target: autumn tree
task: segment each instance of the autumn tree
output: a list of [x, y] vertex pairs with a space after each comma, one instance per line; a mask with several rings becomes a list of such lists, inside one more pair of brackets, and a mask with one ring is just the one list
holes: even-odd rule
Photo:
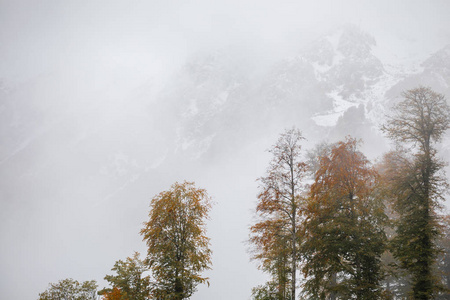
[[57, 283], [51, 283], [48, 289], [42, 293], [39, 294], [39, 300], [97, 300], [97, 285], [95, 280], [80, 282], [70, 278], [61, 280]]
[[330, 151], [333, 146], [333, 144], [324, 141], [317, 144], [311, 149], [307, 150], [305, 155], [306, 159], [306, 163], [308, 167], [308, 177], [314, 178], [315, 174], [316, 173], [320, 166], [320, 158], [323, 156], [329, 155]]
[[305, 226], [305, 241], [302, 248], [305, 261], [303, 270], [306, 280], [304, 293], [309, 299], [380, 299], [381, 295], [380, 281], [382, 276], [380, 258], [384, 250], [385, 236], [382, 225], [385, 218], [382, 203], [374, 197], [374, 192], [377, 182], [377, 174], [364, 155], [357, 148], [357, 141], [350, 138], [343, 142], [337, 143], [331, 150], [320, 157], [320, 163], [315, 175], [315, 180], [311, 187], [306, 213]]
[[169, 190], [162, 192], [153, 198], [150, 205], [149, 221], [145, 223], [141, 233], [148, 246], [147, 260], [156, 283], [152, 291], [153, 296], [157, 299], [167, 299], [180, 300], [189, 298], [196, 290], [196, 286], [201, 283], [208, 283], [208, 278], [202, 276], [201, 272], [211, 268], [211, 251], [209, 247], [209, 239], [206, 235], [206, 220], [211, 207], [211, 200], [206, 191], [195, 187], [192, 182], [174, 183]]
[[291, 129], [282, 134], [274, 146], [269, 151], [273, 156], [268, 168], [266, 177], [259, 178], [260, 188], [256, 210], [258, 222], [250, 228], [251, 233], [250, 240], [254, 247], [253, 258], [261, 261], [261, 268], [272, 275], [272, 282], [268, 282], [269, 286], [275, 284], [278, 299], [295, 299], [297, 266], [299, 259], [299, 236], [301, 221], [301, 211], [304, 188], [303, 181], [306, 170], [306, 164], [301, 161], [301, 142], [303, 138], [300, 131], [296, 129]]
[[262, 220], [251, 227], [251, 236], [250, 241], [254, 246], [252, 258], [260, 261], [260, 269], [271, 275], [271, 280], [264, 285], [253, 288], [252, 292], [254, 300], [271, 299], [282, 300], [291, 299], [290, 287], [291, 281], [291, 262], [290, 258], [292, 252], [289, 246], [291, 237], [284, 221], [279, 219], [273, 220]]
[[383, 127], [386, 134], [400, 146], [407, 147], [408, 151], [397, 152], [396, 161], [397, 165], [391, 164], [392, 168], [387, 172], [388, 180], [394, 201], [394, 208], [399, 215], [399, 219], [396, 225], [396, 236], [393, 242], [394, 256], [400, 261], [400, 266], [409, 272], [412, 277], [412, 291], [414, 299], [432, 299], [439, 286], [432, 272], [438, 252], [436, 241], [439, 232], [436, 211], [442, 197], [442, 193], [448, 182], [439, 174], [444, 165], [437, 157], [436, 144], [450, 125], [450, 110], [443, 95], [435, 93], [430, 88], [420, 87], [403, 93], [403, 100], [393, 107], [393, 113]]
[[122, 293], [120, 289], [116, 287], [113, 287], [113, 288], [109, 290], [105, 290], [101, 292], [102, 298], [102, 300], [125, 300], [129, 299], [125, 297]]
[[151, 286], [150, 278], [148, 274], [144, 274], [149, 270], [143, 260], [140, 259], [140, 254], [136, 251], [133, 256], [128, 258], [124, 261], [120, 260], [115, 263], [112, 269], [117, 274], [113, 275], [109, 275], [105, 276], [105, 280], [108, 281], [112, 288], [101, 290], [99, 294], [104, 295], [106, 299], [138, 300], [144, 300], [149, 299]]

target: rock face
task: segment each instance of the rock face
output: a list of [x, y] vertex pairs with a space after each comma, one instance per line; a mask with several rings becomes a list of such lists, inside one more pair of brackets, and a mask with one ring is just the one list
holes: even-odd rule
[[[112, 181], [117, 185], [133, 181], [143, 173], [175, 158], [185, 160], [208, 159], [233, 152], [256, 140], [277, 134], [285, 128], [295, 125], [304, 131], [313, 143], [323, 140], [335, 141], [349, 135], [364, 139], [375, 152], [380, 150], [379, 145], [384, 143], [378, 129], [386, 112], [402, 91], [420, 85], [430, 86], [438, 92], [450, 95], [450, 45], [432, 54], [418, 66], [419, 71], [405, 76], [402, 65], [397, 69], [385, 66], [382, 58], [375, 55], [376, 39], [352, 24], [331, 31], [300, 51], [294, 56], [279, 60], [270, 66], [262, 67], [256, 59], [251, 62], [233, 52], [225, 50], [199, 54], [189, 59], [181, 70], [169, 78], [164, 88], [155, 93], [146, 85], [119, 95], [108, 94], [108, 85], [81, 95], [78, 91], [76, 77], [68, 77], [64, 86], [55, 88], [52, 83], [57, 74], [44, 76], [21, 86], [10, 89], [3, 84], [0, 89], [2, 101], [0, 109], [0, 135], [1, 139], [0, 162], [5, 163], [23, 153], [37, 153], [58, 138], [58, 147], [77, 157], [96, 149], [90, 157], [94, 175], [106, 182]], [[106, 108], [102, 97], [108, 99]]]
[[355, 26], [349, 25], [335, 30], [298, 52], [296, 56], [280, 60], [269, 68], [265, 69], [262, 76], [252, 77], [252, 70], [241, 70], [232, 65], [233, 59], [223, 53], [208, 57], [196, 58], [189, 62], [175, 80], [165, 88], [173, 93], [164, 99], [175, 104], [178, 116], [176, 128], [177, 144], [176, 149], [180, 149], [197, 158], [208, 152], [208, 148], [216, 150], [231, 147], [234, 141], [239, 144], [253, 136], [257, 137], [269, 132], [280, 132], [283, 128], [295, 125], [320, 137], [332, 141], [350, 135], [368, 140], [375, 145], [383, 144], [378, 128], [393, 100], [399, 96], [401, 91], [419, 85], [429, 85], [439, 91], [448, 94], [449, 72], [448, 46], [433, 54], [420, 65], [421, 71], [406, 76], [402, 71], [405, 67], [391, 68], [387, 71], [382, 58], [377, 57], [373, 51], [376, 46], [375, 38]]
[[[80, 71], [76, 68], [48, 73], [15, 87], [0, 83], [0, 210], [2, 241], [13, 246], [6, 255], [0, 255], [0, 262], [8, 274], [17, 269], [16, 253], [22, 253], [22, 269], [54, 271], [42, 266], [54, 266], [61, 275], [87, 263], [76, 258], [92, 257], [91, 265], [98, 267], [99, 280], [104, 276], [105, 268], [121, 257], [115, 250], [121, 247], [121, 255], [129, 255], [129, 249], [139, 250], [142, 246], [138, 231], [146, 218], [149, 199], [175, 181], [200, 179], [210, 184], [206, 187], [217, 198], [219, 214], [214, 215], [210, 226], [218, 259], [212, 273], [212, 282], [246, 281], [251, 277], [244, 272], [233, 278], [220, 278], [221, 270], [234, 270], [248, 263], [248, 256], [242, 245], [254, 206], [253, 200], [257, 190], [255, 179], [263, 174], [267, 161], [264, 150], [275, 142], [282, 131], [295, 125], [302, 130], [307, 140], [306, 148], [324, 140], [333, 142], [348, 135], [364, 139], [363, 150], [371, 159], [387, 149], [387, 144], [378, 129], [385, 115], [404, 90], [421, 85], [429, 86], [450, 98], [450, 46], [442, 48], [417, 65], [411, 66], [387, 64], [377, 53], [376, 38], [354, 26], [346, 26], [336, 29], [288, 57], [269, 63], [260, 61], [258, 57], [225, 50], [199, 54], [187, 60], [183, 67], [169, 78], [162, 88], [146, 83], [135, 84], [130, 70], [118, 71], [119, 77], [90, 82], [92, 67], [89, 63]], [[28, 282], [36, 292], [60, 275], [41, 273]], [[450, 157], [450, 139], [447, 135], [440, 152], [446, 158]], [[45, 260], [35, 258], [40, 253], [48, 253], [48, 249], [55, 249], [55, 254]], [[416, 69], [412, 74], [405, 70]]]

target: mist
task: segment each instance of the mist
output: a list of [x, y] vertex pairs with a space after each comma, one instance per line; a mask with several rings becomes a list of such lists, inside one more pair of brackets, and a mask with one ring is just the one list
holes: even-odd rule
[[[430, 58], [449, 53], [446, 47], [450, 42], [450, 3], [446, 1], [308, 1], [218, 1], [4, 1], [0, 2], [0, 255], [0, 288], [4, 299], [35, 299], [50, 283], [69, 277], [80, 281], [96, 279], [100, 288], [108, 286], [103, 276], [110, 274], [115, 261], [131, 256], [134, 250], [146, 254], [146, 247], [139, 232], [148, 217], [150, 199], [176, 181], [188, 180], [207, 190], [215, 203], [207, 226], [213, 252], [213, 268], [207, 272], [212, 286], [200, 286], [192, 300], [221, 299], [249, 299], [252, 287], [265, 282], [266, 277], [249, 258], [248, 229], [253, 222], [258, 184], [255, 180], [264, 175], [271, 156], [266, 151], [286, 128], [298, 127], [306, 138], [304, 149], [310, 149], [322, 141], [334, 142], [350, 134], [363, 140], [362, 149], [373, 161], [389, 148], [389, 143], [379, 130], [379, 122], [401, 91], [423, 82], [450, 97], [450, 78], [445, 63], [433, 64]], [[348, 55], [366, 55], [354, 63], [356, 69], [332, 72], [320, 65], [322, 60], [336, 61], [335, 56], [316, 58], [321, 41], [337, 36], [335, 31], [349, 32], [350, 47], [355, 40], [362, 45]], [[356, 71], [366, 81], [347, 85], [340, 82]], [[444, 158], [450, 156], [450, 143], [447, 136], [441, 146]], [[367, 69], [358, 68], [367, 58], [371, 59]]]

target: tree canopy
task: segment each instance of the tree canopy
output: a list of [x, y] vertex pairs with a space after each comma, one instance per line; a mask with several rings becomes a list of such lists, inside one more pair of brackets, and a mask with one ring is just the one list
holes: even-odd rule
[[98, 293], [104, 295], [106, 299], [138, 300], [145, 300], [149, 298], [151, 289], [150, 282], [150, 278], [148, 274], [144, 274], [148, 271], [148, 268], [143, 260], [139, 258], [140, 254], [136, 251], [133, 256], [128, 258], [124, 261], [120, 260], [115, 263], [112, 269], [117, 274], [113, 275], [106, 275], [104, 280], [108, 281], [112, 288], [102, 290]]
[[301, 160], [301, 142], [303, 138], [300, 131], [294, 128], [283, 133], [275, 145], [269, 150], [273, 156], [268, 168], [266, 176], [259, 179], [260, 189], [256, 211], [259, 218], [258, 222], [250, 228], [251, 232], [250, 241], [254, 247], [253, 258], [261, 261], [261, 268], [272, 276], [272, 281], [267, 285], [275, 288], [278, 299], [295, 299], [296, 287], [296, 277], [300, 242], [299, 239], [301, 210], [304, 191], [304, 179], [307, 165]]
[[305, 227], [306, 239], [303, 245], [303, 253], [305, 260], [303, 271], [306, 278], [305, 289], [305, 295], [313, 299], [334, 299], [338, 297], [342, 299], [379, 299], [381, 292], [380, 281], [382, 276], [380, 258], [384, 250], [385, 235], [382, 226], [383, 219], [385, 218], [382, 204], [374, 196], [374, 191], [379, 177], [364, 155], [357, 150], [357, 142], [352, 138], [345, 141], [337, 143], [328, 154], [324, 153], [320, 158], [320, 163], [315, 175], [315, 180], [311, 187], [306, 213]]
[[50, 284], [48, 289], [42, 293], [39, 294], [39, 300], [97, 300], [97, 285], [95, 280], [80, 282], [71, 278], [67, 278], [59, 281], [59, 282]]
[[385, 182], [391, 192], [394, 207], [399, 216], [396, 225], [396, 235], [393, 240], [394, 257], [400, 262], [400, 266], [411, 274], [412, 279], [412, 294], [415, 299], [433, 299], [440, 288], [439, 282], [433, 274], [433, 270], [439, 250], [436, 243], [439, 232], [437, 213], [436, 209], [439, 205], [444, 191], [448, 184], [441, 172], [444, 164], [437, 156], [436, 144], [450, 125], [450, 109], [443, 95], [436, 93], [429, 88], [421, 87], [403, 92], [403, 100], [394, 106], [393, 113], [389, 118], [383, 129], [391, 139], [399, 143], [399, 147], [408, 147], [409, 152], [401, 149], [385, 156], [386, 163]]
[[206, 220], [212, 205], [211, 200], [206, 191], [195, 187], [194, 182], [174, 183], [169, 190], [160, 193], [153, 198], [150, 205], [149, 221], [145, 223], [141, 233], [148, 246], [147, 260], [156, 283], [151, 294], [158, 299], [167, 299], [180, 300], [189, 298], [195, 292], [197, 284], [208, 283], [208, 277], [203, 277], [201, 273], [211, 267], [211, 251], [209, 247], [209, 239], [206, 235]]

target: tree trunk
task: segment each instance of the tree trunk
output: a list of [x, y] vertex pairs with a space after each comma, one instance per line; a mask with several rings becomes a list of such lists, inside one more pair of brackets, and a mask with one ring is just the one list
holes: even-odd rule
[[291, 300], [295, 300], [296, 292], [296, 268], [297, 260], [296, 262], [297, 257], [296, 244], [297, 246], [296, 239], [297, 241], [296, 232], [296, 213], [297, 209], [295, 201], [295, 192], [294, 169], [294, 158], [291, 152], [290, 161], [291, 184], [291, 191], [292, 213], [292, 268], [291, 297]]
[[[293, 230], [292, 237], [293, 248], [292, 251], [292, 273], [291, 292], [291, 300], [295, 300], [296, 288], [296, 234], [295, 230]], [[293, 225], [294, 227], [295, 225], [295, 220]]]
[[[331, 286], [334, 287], [336, 286], [337, 282], [336, 273], [333, 273], [331, 277]], [[336, 300], [336, 294], [333, 290], [330, 294], [330, 295], [329, 299], [332, 300]]]

